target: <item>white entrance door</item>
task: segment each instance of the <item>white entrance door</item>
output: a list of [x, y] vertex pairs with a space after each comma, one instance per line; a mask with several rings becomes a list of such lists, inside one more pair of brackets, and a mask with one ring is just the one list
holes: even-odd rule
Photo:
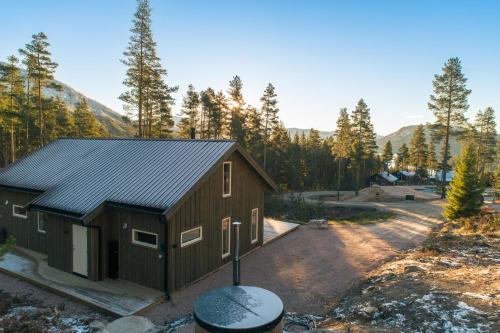
[[88, 276], [87, 250], [87, 228], [77, 225], [73, 225], [73, 272], [83, 276]]

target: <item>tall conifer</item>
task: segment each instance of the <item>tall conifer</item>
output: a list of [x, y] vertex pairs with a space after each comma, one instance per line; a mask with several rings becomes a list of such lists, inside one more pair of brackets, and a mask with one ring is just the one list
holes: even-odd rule
[[433, 83], [433, 89], [434, 93], [430, 97], [428, 108], [433, 112], [436, 119], [435, 123], [433, 127], [438, 137], [444, 139], [442, 159], [442, 188], [441, 197], [445, 198], [446, 182], [446, 174], [448, 166], [448, 161], [450, 157], [449, 148], [449, 141], [451, 136], [457, 136], [453, 127], [463, 125], [465, 121], [464, 112], [469, 108], [467, 98], [471, 91], [466, 88], [466, 82], [467, 80], [462, 72], [461, 61], [457, 58], [450, 58], [445, 64], [442, 70], [442, 74], [436, 74]]

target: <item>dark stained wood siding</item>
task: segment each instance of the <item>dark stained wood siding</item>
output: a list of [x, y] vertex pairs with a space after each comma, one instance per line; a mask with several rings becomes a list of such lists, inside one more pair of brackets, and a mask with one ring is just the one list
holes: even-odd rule
[[36, 197], [36, 194], [10, 190], [0, 189], [0, 228], [6, 228], [8, 234], [15, 236], [17, 245], [34, 251], [46, 254], [47, 252], [47, 235], [42, 233], [38, 232], [38, 213], [32, 211], [28, 212], [28, 218], [26, 219], [12, 216], [12, 205], [19, 205], [24, 206]]
[[[101, 277], [105, 278], [109, 276], [108, 268], [109, 262], [108, 244], [112, 241], [119, 241], [119, 278], [133, 282], [152, 288], [160, 290], [165, 290], [165, 273], [166, 267], [164, 250], [165, 248], [165, 226], [161, 219], [160, 215], [138, 212], [122, 208], [110, 208], [106, 209], [104, 213], [97, 217], [91, 224], [98, 227], [101, 233], [100, 239], [101, 245], [101, 264], [99, 265], [101, 270]], [[154, 233], [158, 235], [158, 249], [153, 249], [138, 245], [132, 243], [132, 230], [134, 229]]]
[[79, 224], [77, 221], [59, 216], [51, 215], [47, 220], [47, 231], [48, 241], [50, 245], [47, 252], [48, 258], [48, 265], [66, 272], [71, 273], [73, 272], [73, 266], [72, 225], [75, 224]]
[[[222, 219], [229, 216], [232, 222], [237, 221], [242, 222], [240, 233], [240, 249], [242, 254], [262, 245], [263, 233], [263, 221], [264, 195], [267, 185], [249, 164], [241, 157], [239, 153], [235, 151], [226, 161], [232, 161], [232, 197], [222, 198], [222, 160], [216, 170], [205, 181], [180, 207], [168, 220], [168, 290], [173, 291], [181, 288], [193, 282], [228, 262], [231, 261], [232, 255], [222, 260]], [[203, 226], [203, 238], [200, 242], [181, 248], [181, 232], [198, 226]], [[251, 212], [253, 208], [259, 208], [259, 241], [251, 245], [250, 229]]]

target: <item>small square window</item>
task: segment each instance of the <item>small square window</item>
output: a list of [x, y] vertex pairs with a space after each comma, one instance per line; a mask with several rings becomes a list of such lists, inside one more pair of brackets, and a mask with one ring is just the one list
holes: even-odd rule
[[222, 258], [227, 258], [230, 254], [230, 244], [231, 220], [228, 216], [228, 218], [224, 218], [222, 221]]
[[158, 247], [158, 235], [154, 233], [139, 230], [135, 229], [132, 229], [132, 243], [138, 245], [155, 249], [159, 248]]
[[224, 162], [223, 165], [223, 197], [230, 197], [231, 195], [231, 187], [232, 167], [232, 163], [230, 162]]
[[202, 240], [202, 228], [201, 226], [182, 232], [181, 235], [181, 247], [185, 247], [192, 244], [196, 243]]
[[46, 223], [46, 214], [42, 212], [38, 212], [37, 219], [37, 224], [38, 232], [45, 234], [47, 232]]
[[27, 219], [27, 211], [25, 207], [18, 205], [13, 205], [13, 216], [16, 217], [20, 218]]
[[258, 208], [254, 208], [256, 209], [252, 209], [251, 216], [251, 242], [252, 244], [257, 242], [258, 240]]

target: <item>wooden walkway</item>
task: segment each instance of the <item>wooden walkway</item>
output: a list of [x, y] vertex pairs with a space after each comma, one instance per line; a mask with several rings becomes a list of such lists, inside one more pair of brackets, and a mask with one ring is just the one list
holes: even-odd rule
[[300, 226], [299, 224], [281, 221], [265, 218], [264, 221], [264, 234], [263, 241], [264, 245], [277, 239], [283, 236], [296, 229]]
[[20, 248], [16, 249], [10, 253], [6, 254], [0, 262], [0, 271], [26, 281], [50, 291], [99, 309], [115, 316], [129, 316], [147, 309], [164, 299], [164, 293], [156, 290], [141, 286], [137, 284], [122, 280], [114, 280], [108, 279], [96, 282], [79, 277], [48, 266], [46, 256], [39, 253]]

